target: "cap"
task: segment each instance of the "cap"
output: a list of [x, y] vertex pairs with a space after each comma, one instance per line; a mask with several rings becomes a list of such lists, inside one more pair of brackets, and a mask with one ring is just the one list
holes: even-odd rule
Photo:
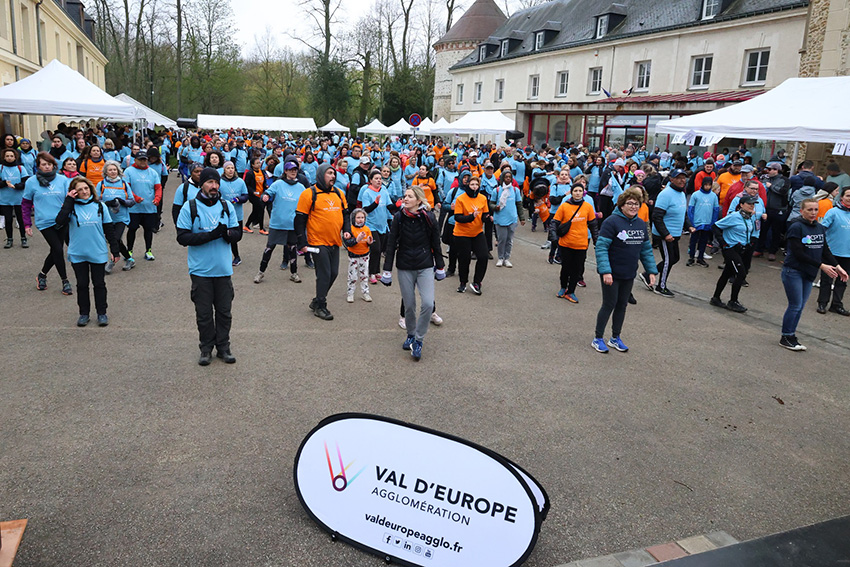
[[135, 159], [143, 159], [147, 160], [148, 158], [147, 151], [145, 150], [140, 150], [136, 153]]
[[740, 197], [739, 204], [756, 204], [758, 201], [758, 197], [745, 194]]
[[740, 160], [735, 160], [730, 163], [733, 165], [742, 165], [743, 162]]
[[753, 166], [749, 164], [746, 164], [742, 166], [741, 171], [744, 172], [752, 172], [755, 170], [754, 166]]
[[367, 155], [363, 155], [360, 159], [360, 164], [368, 164], [372, 162], [371, 158]]
[[293, 160], [288, 160], [286, 161], [285, 161], [283, 169], [285, 170], [298, 169], [298, 164]]
[[619, 158], [615, 160], [613, 164], [615, 166], [625, 167], [625, 160], [621, 159], [623, 158]]
[[200, 175], [199, 182], [202, 186], [206, 181], [213, 180], [220, 182], [220, 176], [217, 170], [211, 167], [207, 167], [203, 169]]
[[687, 176], [686, 172], [684, 170], [677, 168], [678, 169], [673, 169], [670, 174], [670, 179], [680, 176]]
[[486, 163], [485, 161], [484, 168], [487, 169], [495, 169], [495, 167], [492, 162], [488, 161]]
[[782, 170], [782, 163], [777, 161], [773, 161], [775, 162], [770, 162], [766, 165], [767, 169], [771, 169]]

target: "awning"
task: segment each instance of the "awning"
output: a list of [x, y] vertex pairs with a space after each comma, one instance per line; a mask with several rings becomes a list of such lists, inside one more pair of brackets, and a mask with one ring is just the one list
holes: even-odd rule
[[137, 114], [150, 125], [157, 125], [164, 126], [168, 128], [177, 128], [177, 122], [172, 120], [161, 114], [153, 110], [124, 93], [120, 93], [113, 98], [134, 106], [137, 110]]
[[372, 134], [385, 134], [389, 133], [389, 129], [385, 126], [376, 118], [371, 122], [367, 125], [359, 128], [357, 130], [358, 133]]
[[479, 111], [477, 112], [470, 112], [459, 119], [443, 127], [434, 126], [431, 130], [431, 134], [503, 134], [508, 130], [513, 130], [516, 122], [498, 111]]
[[303, 132], [310, 132], [318, 130], [313, 118], [291, 117], [274, 117], [231, 115], [217, 115], [197, 114], [198, 129], [217, 129], [226, 130], [232, 128], [241, 128], [258, 131]]
[[339, 132], [349, 132], [350, 128], [342, 125], [334, 119], [327, 124], [319, 129], [320, 131]]

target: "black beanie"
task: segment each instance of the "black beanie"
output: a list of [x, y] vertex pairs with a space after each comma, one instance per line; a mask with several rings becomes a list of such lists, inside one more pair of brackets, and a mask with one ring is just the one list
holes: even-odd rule
[[220, 183], [220, 175], [216, 169], [209, 167], [202, 169], [199, 181], [200, 185], [203, 185], [206, 181], [210, 180], [214, 180]]

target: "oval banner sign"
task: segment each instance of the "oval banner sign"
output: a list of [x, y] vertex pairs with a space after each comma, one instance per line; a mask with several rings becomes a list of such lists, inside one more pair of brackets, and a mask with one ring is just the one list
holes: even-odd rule
[[506, 567], [520, 565], [531, 553], [549, 506], [545, 490], [526, 472], [507, 459], [490, 450], [453, 436], [383, 417], [363, 414], [338, 414], [325, 419], [305, 437], [296, 455], [294, 473], [296, 491], [307, 512], [321, 527], [340, 539], [400, 564], [439, 567]]

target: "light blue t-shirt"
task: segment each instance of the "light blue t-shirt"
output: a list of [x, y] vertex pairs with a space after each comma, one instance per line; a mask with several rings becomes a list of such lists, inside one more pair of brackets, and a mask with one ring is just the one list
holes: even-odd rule
[[157, 208], [154, 203], [154, 199], [156, 195], [155, 186], [161, 184], [161, 179], [159, 173], [150, 168], [140, 169], [132, 165], [124, 171], [124, 175], [125, 179], [131, 186], [135, 195], [139, 196], [143, 200], [135, 205], [132, 212], [135, 214], [142, 213], [157, 213]]
[[751, 218], [745, 219], [738, 210], [717, 221], [715, 226], [723, 230], [723, 238], [729, 248], [739, 244], [745, 246], [750, 244], [750, 240], [754, 235], [755, 227], [754, 214]]
[[[186, 202], [196, 197], [199, 191], [199, 187], [195, 185], [190, 181], [188, 181], [180, 185], [176, 188], [173, 200], [173, 205], [181, 206]], [[184, 197], [184, 186], [185, 188], [185, 200]]]
[[[674, 237], [680, 237], [683, 233], [687, 204], [687, 199], [684, 191], [678, 191], [674, 189], [669, 185], [661, 191], [656, 200], [655, 207], [665, 210], [664, 222], [668, 232]], [[653, 222], [652, 230], [652, 234], [656, 236], [660, 236]]]
[[[187, 256], [188, 262], [188, 270], [190, 274], [203, 277], [222, 277], [231, 276], [233, 272], [232, 263], [231, 246], [222, 238], [218, 238], [210, 242], [195, 246], [188, 246]], [[197, 218], [193, 221], [191, 217], [191, 207], [188, 201], [182, 206], [177, 223], [177, 228], [190, 230], [194, 233], [209, 232], [215, 229], [219, 223], [225, 223], [228, 228], [234, 228], [239, 225], [232, 204], [219, 200], [210, 207], [199, 200], [195, 200], [197, 208]], [[228, 208], [229, 214], [222, 209], [225, 204]]]
[[272, 209], [270, 215], [269, 227], [278, 230], [294, 230], [294, 222], [297, 204], [301, 195], [306, 189], [301, 183], [296, 181], [294, 184], [290, 184], [285, 180], [277, 180], [264, 193], [270, 197], [272, 205]]
[[11, 182], [14, 185], [19, 184], [26, 175], [24, 167], [19, 165], [7, 166], [0, 163], [0, 205], [5, 206], [16, 206], [21, 204], [23, 194], [23, 190], [8, 187], [7, 182]]
[[[555, 183], [550, 186], [550, 201], [552, 197], [562, 197], [562, 202], [565, 200], [569, 200], [572, 188], [570, 184], [563, 184]], [[550, 204], [550, 214], [554, 215], [559, 207], [560, 203], [558, 205]]]
[[22, 198], [33, 202], [34, 210], [34, 223], [37, 229], [41, 230], [54, 226], [56, 217], [60, 211], [68, 190], [70, 179], [58, 173], [47, 188], [40, 185], [35, 175], [26, 180]]
[[688, 206], [688, 215], [692, 225], [699, 230], [709, 230], [719, 216], [720, 207], [717, 195], [711, 191], [704, 191], [701, 189], [692, 193]]
[[[234, 180], [229, 181], [222, 177], [220, 183], [220, 193], [222, 198], [232, 204], [236, 213], [238, 222], [243, 220], [243, 203], [233, 203], [232, 199], [248, 194], [246, 185], [242, 179], [236, 176]], [[198, 189], [190, 184], [189, 193], [194, 193], [188, 198], [191, 199], [197, 195]], [[177, 190], [181, 193], [180, 198], [182, 201], [182, 186]]]
[[27, 152], [21, 151], [20, 154], [21, 163], [24, 169], [25, 173], [25, 177], [33, 175], [35, 170], [35, 164], [37, 152], [32, 149]]
[[[754, 229], [752, 237], [758, 238], [760, 235], [761, 222], [762, 222], [761, 218], [766, 212], [766, 208], [760, 197], [754, 207], [754, 212], [751, 219], [754, 221]], [[735, 197], [730, 204], [729, 211], [733, 212], [737, 209], [742, 193]]]
[[104, 264], [108, 261], [109, 251], [103, 228], [103, 223], [113, 223], [108, 207], [92, 199], [85, 202], [79, 200], [75, 200], [74, 208], [69, 218], [69, 241], [67, 253], [68, 261], [72, 263], [89, 262], [95, 264]]
[[[95, 191], [100, 196], [100, 200], [105, 202], [117, 198], [123, 200], [134, 200], [134, 195], [129, 184], [122, 180], [114, 183], [105, 179], [98, 184]], [[121, 204], [117, 213], [111, 214], [113, 221], [111, 222], [129, 224], [129, 208]]]
[[506, 191], [509, 192], [505, 205], [501, 210], [497, 210], [494, 214], [494, 221], [496, 225], [503, 226], [509, 226], [518, 222], [519, 218], [516, 206], [516, 203], [522, 203], [522, 195], [519, 188], [513, 186], [507, 187], [502, 185], [498, 187], [496, 199], [497, 204], [501, 199], [502, 193]]
[[318, 162], [314, 160], [315, 161], [309, 162], [305, 162], [301, 164], [301, 170], [307, 178], [311, 185], [316, 183], [317, 167], [318, 169]]
[[380, 194], [380, 200], [377, 207], [367, 214], [366, 225], [372, 232], [383, 234], [388, 231], [388, 223], [392, 217], [387, 205], [393, 202], [387, 189], [384, 185], [377, 193], [367, 185], [362, 187], [358, 196], [358, 200], [364, 207], [372, 205]]
[[826, 235], [827, 243], [833, 255], [844, 258], [850, 257], [850, 211], [839, 207], [834, 207], [827, 211], [821, 223], [826, 230]]

